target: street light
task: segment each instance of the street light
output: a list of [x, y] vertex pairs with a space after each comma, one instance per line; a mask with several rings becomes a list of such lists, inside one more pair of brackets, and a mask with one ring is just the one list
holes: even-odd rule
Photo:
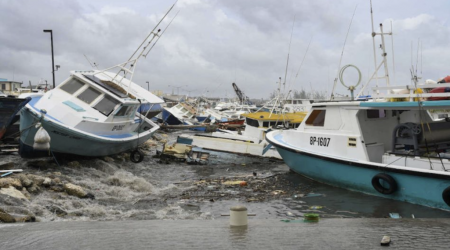
[[[53, 39], [52, 30], [44, 30], [42, 31], [47, 33], [49, 32], [51, 36], [51, 44], [52, 60], [52, 67], [53, 83], [53, 90], [55, 87], [55, 73], [54, 60], [53, 43]], [[58, 67], [59, 69], [59, 66]]]
[[148, 92], [149, 90], [149, 81], [146, 81], [146, 82], [148, 86]]

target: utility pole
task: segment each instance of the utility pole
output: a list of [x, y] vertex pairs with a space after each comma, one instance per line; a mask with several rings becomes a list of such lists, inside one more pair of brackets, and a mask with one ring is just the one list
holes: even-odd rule
[[51, 37], [51, 45], [52, 61], [52, 67], [53, 83], [53, 90], [55, 87], [55, 73], [54, 60], [53, 43], [53, 39], [52, 30], [43, 30], [43, 32], [50, 33]]

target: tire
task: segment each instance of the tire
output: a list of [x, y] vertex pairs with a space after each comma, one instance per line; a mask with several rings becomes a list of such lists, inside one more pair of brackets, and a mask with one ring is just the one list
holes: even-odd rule
[[450, 187], [448, 187], [443, 191], [442, 196], [442, 197], [445, 203], [449, 206], [450, 206]]
[[[379, 193], [384, 194], [390, 194], [394, 193], [397, 189], [397, 184], [395, 180], [389, 175], [387, 174], [382, 173], [375, 175], [372, 179], [372, 185]], [[380, 183], [380, 180], [382, 180], [388, 184], [389, 186], [389, 188], [387, 188]], [[449, 198], [450, 200], [450, 195]]]
[[139, 163], [143, 161], [144, 157], [143, 153], [138, 149], [137, 149], [133, 151], [132, 151], [130, 155], [130, 160], [135, 163]]

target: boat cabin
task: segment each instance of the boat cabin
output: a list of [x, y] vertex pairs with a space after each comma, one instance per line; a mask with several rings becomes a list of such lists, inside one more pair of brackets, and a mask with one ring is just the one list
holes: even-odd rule
[[[121, 86], [110, 81], [114, 75], [109, 72], [102, 72], [102, 74], [95, 75], [96, 71], [72, 71], [70, 77], [59, 85], [47, 95], [43, 97], [34, 107], [38, 110], [52, 110], [57, 112], [51, 112], [54, 118], [78, 129], [94, 133], [109, 134], [115, 134], [131, 132], [137, 128], [145, 130], [151, 129], [151, 125], [147, 123], [143, 126], [139, 126], [140, 122], [140, 118], [136, 117], [136, 112], [141, 105], [150, 103], [144, 99], [139, 99], [130, 92], [125, 91], [125, 85]], [[105, 124], [110, 127], [109, 132], [105, 132]], [[155, 101], [163, 102], [159, 98]], [[54, 105], [59, 102], [62, 105]]]
[[314, 151], [332, 155], [336, 157], [347, 157], [377, 163], [389, 164], [395, 161], [396, 165], [410, 166], [415, 164], [407, 163], [413, 159], [418, 165], [423, 165], [423, 168], [430, 168], [430, 158], [442, 167], [448, 164], [450, 170], [450, 119], [446, 118], [446, 110], [441, 110], [441, 115], [431, 114], [439, 111], [438, 102], [426, 101], [419, 106], [417, 102], [356, 102], [315, 104], [306, 118], [305, 122], [298, 128], [302, 132], [305, 147]]

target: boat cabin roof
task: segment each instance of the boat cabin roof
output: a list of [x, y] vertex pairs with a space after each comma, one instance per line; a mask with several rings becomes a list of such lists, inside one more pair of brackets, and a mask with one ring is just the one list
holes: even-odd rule
[[411, 110], [426, 109], [442, 109], [450, 107], [450, 100], [440, 100], [436, 101], [388, 101], [390, 102], [384, 101], [380, 102], [374, 101], [369, 101], [335, 102], [328, 102], [314, 103], [312, 108], [320, 108], [328, 106], [347, 106], [360, 107], [366, 109], [388, 109], [392, 110], [405, 109]]

